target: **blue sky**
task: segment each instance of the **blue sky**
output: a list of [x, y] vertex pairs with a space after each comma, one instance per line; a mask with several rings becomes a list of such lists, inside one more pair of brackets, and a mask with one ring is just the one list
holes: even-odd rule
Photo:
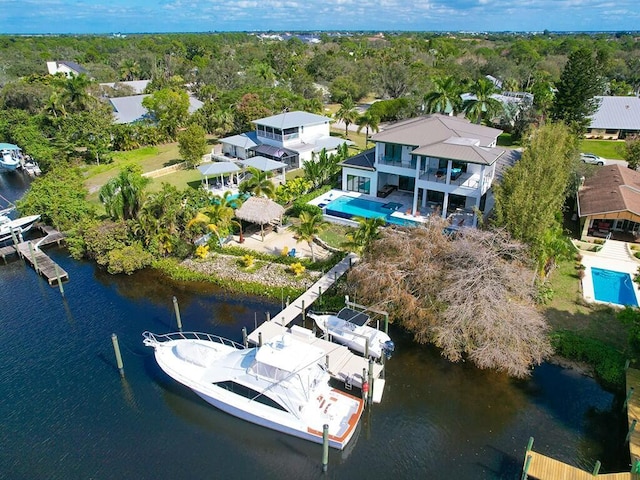
[[559, 31], [640, 30], [640, 11], [635, 0], [355, 0], [100, 0], [0, 0], [0, 33], [108, 33], [163, 32], [329, 30], [516, 31], [541, 31], [545, 29]]

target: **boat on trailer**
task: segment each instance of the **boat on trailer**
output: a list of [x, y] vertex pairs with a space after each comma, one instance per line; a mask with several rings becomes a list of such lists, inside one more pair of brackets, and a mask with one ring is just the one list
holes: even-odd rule
[[290, 335], [279, 335], [259, 347], [249, 348], [219, 336], [194, 332], [179, 332], [162, 335], [143, 332], [144, 345], [154, 348], [156, 361], [163, 371], [175, 380], [190, 388], [205, 401], [225, 412], [247, 421], [284, 433], [317, 443], [323, 443], [323, 426], [328, 424], [328, 442], [330, 447], [343, 450], [353, 436], [363, 411], [363, 400], [331, 387], [329, 383], [330, 377], [324, 366], [325, 350], [298, 341]]
[[361, 354], [377, 359], [381, 359], [383, 354], [388, 360], [396, 349], [394, 343], [386, 333], [374, 327], [370, 326], [371, 318], [363, 312], [346, 307], [335, 313], [321, 313], [309, 312], [307, 315], [314, 320], [317, 327], [331, 340], [346, 346], [350, 349]]

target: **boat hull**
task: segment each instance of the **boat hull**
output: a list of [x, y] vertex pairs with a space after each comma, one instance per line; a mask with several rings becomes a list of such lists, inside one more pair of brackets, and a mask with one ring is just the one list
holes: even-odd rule
[[[336, 449], [344, 449], [354, 435], [364, 405], [363, 400], [332, 388], [327, 384], [314, 390], [302, 408], [295, 410], [295, 415], [286, 409], [275, 408], [257, 400], [256, 395], [244, 396], [218, 385], [226, 381], [237, 382], [242, 380], [244, 372], [237, 369], [222, 377], [216, 372], [211, 373], [211, 367], [218, 363], [225, 365], [225, 358], [235, 354], [238, 358], [237, 364], [251, 364], [250, 349], [239, 349], [225, 345], [215, 345], [217, 351], [197, 365], [199, 360], [194, 357], [188, 359], [179, 353], [180, 346], [179, 342], [188, 342], [192, 340], [173, 340], [158, 344], [146, 343], [154, 347], [156, 360], [161, 369], [173, 379], [189, 388], [206, 402], [224, 412], [246, 421], [312, 442], [321, 444], [323, 440], [323, 423], [329, 424], [329, 446]], [[271, 391], [268, 385], [249, 386], [256, 391]], [[207, 347], [206, 342], [196, 341], [199, 346]], [[247, 352], [243, 360], [241, 356], [245, 354], [237, 352]]]
[[41, 218], [40, 215], [30, 215], [32, 216], [21, 217], [17, 219], [13, 220], [6, 220], [0, 223], [0, 241], [4, 241], [11, 238], [11, 233], [12, 229], [15, 233], [23, 233], [29, 231], [36, 222]]

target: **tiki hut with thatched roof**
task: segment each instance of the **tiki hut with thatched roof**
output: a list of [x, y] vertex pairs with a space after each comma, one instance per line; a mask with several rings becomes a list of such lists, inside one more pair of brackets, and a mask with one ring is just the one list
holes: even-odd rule
[[252, 223], [259, 224], [261, 228], [261, 236], [263, 242], [264, 240], [264, 225], [276, 221], [280, 223], [285, 210], [284, 207], [269, 199], [264, 197], [249, 197], [235, 212], [236, 218]]

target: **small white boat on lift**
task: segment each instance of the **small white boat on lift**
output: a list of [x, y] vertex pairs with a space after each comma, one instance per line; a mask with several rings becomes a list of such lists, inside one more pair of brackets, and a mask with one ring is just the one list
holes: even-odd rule
[[323, 425], [328, 425], [329, 447], [343, 450], [353, 435], [363, 410], [363, 400], [332, 388], [329, 384], [330, 377], [324, 367], [325, 353], [322, 349], [302, 343], [289, 335], [278, 336], [259, 347], [248, 348], [218, 336], [194, 332], [159, 335], [144, 331], [144, 345], [154, 348], [156, 360], [162, 370], [175, 380], [190, 388], [205, 401], [227, 413], [256, 424], [313, 442], [323, 443]]
[[388, 359], [393, 354], [395, 347], [394, 343], [386, 333], [369, 325], [371, 318], [362, 312], [345, 307], [337, 313], [325, 314], [310, 312], [307, 315], [314, 320], [318, 328], [333, 341], [345, 345], [350, 349], [361, 354], [370, 356], [375, 359], [380, 359], [383, 355]]
[[2, 149], [0, 152], [0, 170], [15, 171], [20, 165], [20, 160], [16, 150]]
[[12, 238], [12, 231], [17, 235], [26, 232], [40, 219], [41, 215], [34, 215], [22, 217], [13, 220], [5, 214], [9, 212], [6, 210], [0, 212], [0, 242], [2, 242]]

